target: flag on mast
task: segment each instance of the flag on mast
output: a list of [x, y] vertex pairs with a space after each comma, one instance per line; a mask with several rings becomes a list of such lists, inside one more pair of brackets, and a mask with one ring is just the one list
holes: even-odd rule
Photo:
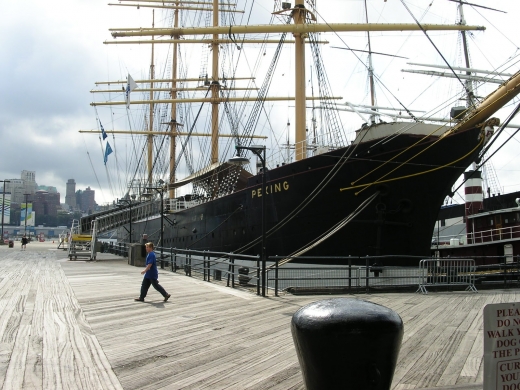
[[106, 165], [108, 157], [113, 151], [108, 142], [107, 140], [107, 145], [105, 150], [104, 159], [104, 164]]
[[101, 127], [102, 138], [104, 141], [107, 137], [107, 135], [104, 129], [100, 120], [99, 119], [100, 129]]
[[125, 92], [125, 96], [126, 104], [127, 108], [130, 108], [130, 95], [131, 91], [138, 87], [137, 86], [137, 85], [129, 73], [128, 75], [127, 82], [127, 86]]

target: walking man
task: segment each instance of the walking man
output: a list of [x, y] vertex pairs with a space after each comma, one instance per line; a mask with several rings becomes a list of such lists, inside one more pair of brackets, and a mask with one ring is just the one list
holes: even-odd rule
[[21, 250], [26, 250], [26, 247], [28, 240], [24, 234], [21, 240]]
[[145, 244], [147, 254], [146, 261], [146, 268], [140, 273], [145, 275], [144, 276], [142, 283], [140, 296], [133, 300], [143, 302], [151, 285], [163, 296], [165, 302], [169, 299], [171, 295], [166, 292], [163, 287], [159, 284], [158, 279], [158, 272], [156, 262], [156, 257], [154, 251], [153, 252], [154, 247], [153, 243], [149, 242]]

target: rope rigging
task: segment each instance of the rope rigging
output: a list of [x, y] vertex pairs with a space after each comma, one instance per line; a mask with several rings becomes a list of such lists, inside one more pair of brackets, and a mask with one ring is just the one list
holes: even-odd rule
[[426, 37], [449, 68], [456, 78], [461, 84], [467, 96], [468, 96], [472, 95], [472, 93], [462, 81], [441, 52], [438, 48], [433, 42], [422, 25], [415, 17], [404, 1], [405, 0], [401, 0], [401, 2], [410, 15], [414, 20]]
[[[413, 158], [422, 152], [419, 153], [408, 160], [402, 163], [397, 167], [381, 177], [375, 181], [370, 183], [353, 186], [345, 188], [341, 188], [340, 191], [344, 191], [359, 188], [363, 188], [355, 194], [357, 195], [362, 192], [366, 189], [374, 185], [405, 179], [429, 173], [452, 166], [460, 161], [464, 159], [476, 151], [483, 143], [485, 138], [482, 136], [479, 142], [476, 146], [467, 153], [461, 157], [455, 160], [445, 164], [428, 170], [407, 175], [390, 179], [382, 180], [385, 177], [407, 163]], [[428, 148], [434, 145], [432, 143]], [[439, 141], [438, 139], [435, 143]]]
[[325, 125], [328, 129], [327, 133], [336, 137], [332, 142], [335, 147], [339, 147], [345, 144], [343, 129], [339, 115], [336, 109], [337, 105], [331, 98], [332, 96], [330, 83], [326, 74], [323, 69], [323, 61], [320, 48], [317, 39], [317, 34], [311, 33], [309, 35], [309, 39], [315, 67], [317, 75], [319, 91], [320, 91], [320, 96], [325, 97], [320, 104], [325, 106]]
[[[327, 231], [325, 232], [308, 245], [299, 249], [279, 262], [277, 266], [282, 266], [288, 263], [297, 257], [301, 256], [326, 240], [336, 233], [349, 223], [371, 204], [377, 197], [381, 193], [377, 191], [368, 198], [363, 201], [357, 208], [346, 217], [337, 223]], [[276, 267], [276, 264], [267, 268], [271, 269]]]
[[[489, 156], [483, 161], [478, 164], [476, 169], [472, 172], [474, 172], [478, 170], [488, 161], [512, 138], [520, 131], [520, 127], [505, 141]], [[498, 134], [494, 138], [492, 142], [494, 143], [498, 137], [498, 136], [502, 131], [510, 122], [516, 115], [520, 110], [520, 104], [518, 104], [514, 111], [510, 114], [506, 120], [497, 132]], [[473, 173], [469, 174], [456, 189], [451, 192], [456, 193], [466, 182], [468, 180], [472, 177]], [[489, 150], [489, 146], [480, 152], [479, 158], [483, 158], [481, 157]], [[484, 137], [481, 138], [484, 139]]]
[[[259, 119], [259, 115], [265, 101], [272, 79], [273, 74], [281, 54], [281, 50], [285, 41], [287, 33], [283, 33], [281, 37], [263, 83], [258, 93], [258, 98], [254, 104], [243, 131], [244, 137], [250, 137], [253, 133]], [[290, 24], [292, 17], [287, 17], [287, 24]], [[251, 138], [249, 138], [249, 141], [247, 146], [251, 144]], [[237, 145], [240, 145], [240, 138], [237, 143]]]

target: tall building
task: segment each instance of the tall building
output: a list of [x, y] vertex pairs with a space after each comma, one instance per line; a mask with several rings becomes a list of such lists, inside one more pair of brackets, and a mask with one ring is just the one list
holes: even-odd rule
[[84, 191], [78, 190], [76, 194], [77, 199], [77, 203], [81, 211], [85, 213], [92, 213], [95, 209], [95, 191], [88, 187]]
[[25, 202], [24, 195], [25, 191], [24, 182], [22, 179], [9, 179], [9, 183], [7, 183], [6, 188], [6, 192], [10, 192], [11, 194], [11, 202], [14, 203], [21, 203]]
[[37, 189], [37, 184], [35, 180], [35, 171], [31, 171], [23, 170], [21, 173], [21, 179], [24, 183], [24, 193], [28, 194], [32, 194], [31, 195], [35, 193]]
[[69, 179], [66, 184], [66, 193], [65, 202], [71, 209], [75, 209], [77, 204], [76, 201], [76, 183], [74, 179]]
[[36, 214], [36, 216], [46, 216], [44, 215], [57, 216], [57, 211], [60, 207], [60, 193], [51, 193], [46, 191], [40, 190], [35, 193], [33, 201], [33, 210]]
[[21, 174], [21, 179], [28, 182], [35, 182], [35, 171], [29, 171], [23, 170]]
[[35, 171], [30, 171], [22, 170], [20, 179], [7, 179], [11, 181], [6, 187], [6, 192], [11, 192], [11, 202], [16, 203], [24, 203], [26, 198], [24, 194], [34, 195], [37, 189], [37, 184], [35, 180]]

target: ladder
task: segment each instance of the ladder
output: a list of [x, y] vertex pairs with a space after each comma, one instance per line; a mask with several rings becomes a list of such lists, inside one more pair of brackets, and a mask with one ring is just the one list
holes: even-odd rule
[[[95, 229], [93, 234], [82, 234], [80, 231], [80, 225], [78, 220], [73, 220], [71, 229], [70, 234], [68, 238], [68, 254], [69, 260], [76, 260], [79, 258], [86, 258], [89, 260], [95, 260], [96, 256], [95, 247], [96, 238]], [[93, 226], [95, 226], [95, 221], [93, 221]]]

